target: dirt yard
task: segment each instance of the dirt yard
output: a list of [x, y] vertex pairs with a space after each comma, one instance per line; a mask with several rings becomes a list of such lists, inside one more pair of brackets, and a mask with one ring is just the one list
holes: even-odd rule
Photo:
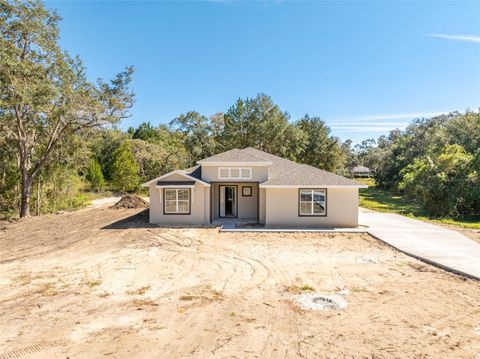
[[[214, 228], [167, 229], [148, 225], [145, 215], [134, 209], [114, 209], [103, 207], [54, 216], [44, 216], [0, 227], [0, 358], [209, 358], [316, 358], [320, 357], [377, 358], [475, 358], [480, 356], [480, 283], [463, 279], [410, 258], [387, 247], [365, 234], [221, 234]], [[303, 311], [292, 303], [295, 294], [312, 292], [341, 295], [349, 305], [345, 310]]]

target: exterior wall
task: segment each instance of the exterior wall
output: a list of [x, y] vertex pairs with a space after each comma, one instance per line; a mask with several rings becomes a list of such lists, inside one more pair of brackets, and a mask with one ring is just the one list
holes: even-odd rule
[[[257, 219], [258, 205], [257, 198], [259, 189], [257, 183], [245, 182], [224, 182], [220, 183], [212, 183], [211, 189], [213, 194], [212, 198], [213, 208], [213, 220], [219, 220], [219, 185], [237, 185], [237, 191], [238, 211], [237, 218], [242, 219]], [[242, 195], [242, 187], [251, 185], [252, 189], [252, 196], [246, 197]]]
[[261, 224], [265, 224], [266, 218], [266, 189], [263, 188], [259, 188], [259, 223]]
[[[237, 166], [217, 166], [202, 165], [202, 180], [209, 182], [232, 182], [244, 181], [239, 179], [227, 180], [218, 178], [218, 168], [221, 167], [237, 167]], [[246, 165], [244, 166], [238, 166], [238, 167], [245, 167], [252, 168], [252, 178], [247, 181], [256, 182], [265, 182], [268, 178], [268, 166], [250, 166]]]
[[[156, 188], [156, 182], [149, 185], [150, 207], [150, 223], [170, 225], [183, 224], [203, 225], [209, 223], [209, 212], [210, 204], [209, 202], [210, 190], [211, 189], [197, 182], [192, 190], [193, 196], [193, 202], [191, 196], [191, 212], [189, 215], [185, 214], [163, 214], [164, 199], [162, 194], [160, 202], [160, 191], [164, 190], [160, 188]], [[174, 174], [162, 180], [168, 181], [183, 181], [188, 180], [184, 177], [177, 174]]]
[[327, 188], [327, 216], [321, 216], [305, 217], [299, 216], [298, 209], [298, 188], [266, 188], [266, 215], [265, 226], [272, 226], [295, 227], [358, 227], [358, 188]]

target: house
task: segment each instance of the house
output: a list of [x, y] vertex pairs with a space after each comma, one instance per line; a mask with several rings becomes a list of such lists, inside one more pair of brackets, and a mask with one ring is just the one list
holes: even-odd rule
[[373, 172], [370, 168], [363, 166], [359, 165], [352, 168], [352, 173], [353, 177], [364, 178], [371, 177], [373, 176]]
[[349, 179], [305, 164], [301, 164], [253, 148], [233, 149], [198, 161], [196, 166], [183, 170], [176, 170], [149, 181], [142, 185], [149, 188], [150, 204], [150, 223], [171, 225], [186, 224], [200, 225], [214, 223], [256, 222], [271, 227], [356, 227], [358, 223], [358, 189], [366, 186]]

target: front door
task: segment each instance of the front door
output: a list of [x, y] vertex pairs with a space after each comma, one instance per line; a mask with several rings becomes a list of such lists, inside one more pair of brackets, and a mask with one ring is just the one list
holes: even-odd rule
[[221, 185], [219, 186], [220, 196], [220, 217], [237, 217], [237, 205], [236, 207], [237, 187], [235, 186]]

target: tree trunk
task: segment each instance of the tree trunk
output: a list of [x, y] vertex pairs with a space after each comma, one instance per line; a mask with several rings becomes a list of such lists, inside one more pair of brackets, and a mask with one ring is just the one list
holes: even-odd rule
[[31, 190], [30, 186], [26, 187], [22, 186], [21, 201], [20, 212], [19, 214], [21, 218], [24, 217], [28, 217], [30, 214], [30, 204]]
[[33, 180], [32, 176], [29, 176], [27, 170], [23, 170], [22, 172], [21, 195], [21, 202], [19, 215], [21, 218], [30, 216], [30, 207], [31, 189]]
[[41, 195], [41, 176], [39, 172], [37, 182], [37, 190], [36, 207], [36, 215], [38, 216], [40, 213]]

